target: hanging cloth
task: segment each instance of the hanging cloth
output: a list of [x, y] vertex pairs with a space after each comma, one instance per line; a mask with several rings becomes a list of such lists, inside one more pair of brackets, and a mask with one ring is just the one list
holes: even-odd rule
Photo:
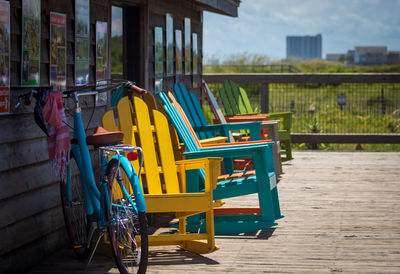
[[42, 109], [44, 118], [48, 124], [47, 131], [48, 129], [49, 137], [47, 138], [48, 144], [48, 148], [49, 158], [52, 163], [52, 168], [56, 176], [60, 176], [63, 181], [65, 180], [66, 172], [66, 167], [69, 160], [69, 153], [71, 146], [68, 128], [66, 124], [66, 118], [65, 114], [62, 100], [63, 94], [59, 91], [53, 91], [48, 94], [45, 99], [44, 105]]

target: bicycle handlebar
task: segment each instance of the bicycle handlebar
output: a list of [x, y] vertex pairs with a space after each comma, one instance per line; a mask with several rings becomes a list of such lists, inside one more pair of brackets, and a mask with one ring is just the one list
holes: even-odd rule
[[144, 94], [148, 92], [148, 91], [137, 86], [133, 83], [131, 83], [130, 88], [132, 90], [140, 94]]
[[[79, 92], [78, 90], [88, 86], [80, 86], [70, 90], [63, 91], [63, 97], [66, 98], [71, 97], [72, 94], [76, 94], [78, 96], [93, 95], [115, 89], [119, 87], [128, 87], [130, 90], [139, 94], [144, 94], [148, 92], [147, 90], [143, 89], [138, 86], [133, 82], [124, 80], [118, 80], [113, 84], [111, 79], [110, 81], [105, 81], [105, 84], [97, 86], [95, 90], [87, 91], [83, 91]], [[19, 96], [16, 105], [15, 103], [15, 108], [18, 108], [23, 100], [24, 105], [30, 105], [34, 94], [38, 94], [40, 91], [35, 90], [31, 90], [31, 91], [25, 94]]]

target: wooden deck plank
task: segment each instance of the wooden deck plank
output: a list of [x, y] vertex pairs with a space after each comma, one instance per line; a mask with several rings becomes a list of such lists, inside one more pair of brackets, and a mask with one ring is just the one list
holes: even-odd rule
[[[216, 241], [221, 249], [213, 253], [201, 256], [187, 252], [176, 247], [151, 247], [148, 273], [259, 273], [264, 272], [281, 273], [311, 272], [382, 273], [400, 273], [400, 152], [383, 153], [363, 152], [294, 152], [295, 159], [282, 167], [285, 173], [278, 186], [282, 212], [285, 216], [276, 227], [254, 233], [230, 236], [217, 236]], [[65, 273], [69, 271], [87, 273], [118, 273], [114, 267], [111, 259], [96, 256], [94, 263], [84, 272], [84, 265], [73, 258], [72, 250], [62, 250], [34, 269], [29, 273]], [[229, 206], [254, 206], [257, 200], [253, 195], [225, 200]]]

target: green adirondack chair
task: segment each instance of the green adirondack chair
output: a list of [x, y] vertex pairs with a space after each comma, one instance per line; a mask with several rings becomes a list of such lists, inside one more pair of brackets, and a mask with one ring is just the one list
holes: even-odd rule
[[226, 80], [220, 89], [219, 94], [226, 114], [225, 118], [227, 122], [233, 122], [241, 120], [239, 116], [251, 116], [256, 121], [260, 121], [268, 119], [275, 120], [280, 120], [279, 138], [281, 144], [282, 154], [286, 155], [281, 160], [286, 161], [293, 159], [290, 135], [292, 120], [292, 112], [286, 112], [263, 114], [261, 116], [254, 111], [251, 105], [246, 92], [243, 88], [239, 87], [231, 80]]
[[[217, 187], [213, 193], [214, 200], [224, 199], [257, 193], [259, 201], [259, 208], [224, 209], [224, 208], [214, 210], [215, 222], [215, 234], [233, 234], [249, 232], [253, 232], [260, 229], [264, 229], [276, 224], [275, 220], [283, 217], [280, 211], [279, 201], [272, 153], [272, 142], [259, 141], [249, 142], [245, 144], [236, 143], [230, 144], [220, 144], [208, 147], [201, 148], [196, 135], [190, 132], [194, 132], [183, 111], [176, 102], [173, 104], [165, 93], [160, 92], [159, 95], [164, 105], [165, 112], [176, 129], [187, 150], [184, 154], [186, 159], [191, 159], [216, 156], [224, 158], [225, 174], [228, 174], [223, 181], [218, 182]], [[254, 163], [255, 171], [249, 174], [234, 174], [232, 160], [236, 158], [242, 158], [245, 157], [251, 157]], [[204, 229], [201, 217], [197, 216], [197, 218], [192, 217], [188, 222], [188, 231], [195, 231]], [[195, 184], [190, 184], [191, 180], [187, 180], [187, 185], [188, 191], [197, 191], [203, 187]], [[199, 176], [203, 176], [202, 171]]]

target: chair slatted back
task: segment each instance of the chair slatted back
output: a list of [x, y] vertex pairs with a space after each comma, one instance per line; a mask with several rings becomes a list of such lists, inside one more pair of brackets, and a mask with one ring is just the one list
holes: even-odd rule
[[[241, 86], [239, 89], [240, 96], [244, 104], [244, 113], [242, 114], [251, 114], [255, 113], [249, 99], [247, 95], [247, 93]], [[232, 84], [236, 85], [233, 81]]]
[[175, 99], [171, 92], [168, 92], [168, 98], [162, 101], [169, 106], [173, 106], [168, 109], [175, 117], [174, 121], [180, 130], [178, 130], [178, 133], [181, 132], [183, 133], [182, 140], [187, 140], [184, 145], [188, 144], [187, 151], [197, 151], [200, 149], [201, 145], [193, 128], [187, 118], [185, 113], [179, 104]]
[[[137, 97], [134, 97], [135, 115], [136, 113], [138, 132], [141, 146], [143, 150], [144, 158], [144, 166], [146, 170], [146, 180], [148, 187], [149, 194], [161, 194], [162, 192], [160, 177], [160, 169], [163, 174], [167, 193], [180, 193], [179, 184], [172, 145], [170, 137], [168, 123], [165, 117], [161, 113], [156, 110], [153, 110], [154, 123], [155, 123], [154, 127], [151, 127], [149, 111], [144, 101]], [[156, 141], [160, 154], [160, 163], [158, 163], [153, 132], [156, 131]]]
[[231, 104], [228, 98], [229, 98], [229, 94], [226, 92], [231, 89], [230, 88], [227, 83], [224, 82], [223, 87], [220, 88], [219, 93], [220, 97], [224, 107], [225, 112], [227, 116], [232, 116], [236, 114], [237, 113], [234, 108]]
[[236, 115], [239, 114], [243, 114], [247, 113], [247, 111], [240, 95], [239, 89], [238, 87], [233, 81], [229, 80], [228, 82], [227, 80], [227, 86], [229, 86], [231, 92], [229, 98], [232, 98], [231, 103], [235, 105], [235, 109], [237, 109]]
[[241, 112], [239, 112], [238, 103], [238, 99], [235, 95], [229, 82], [225, 81], [224, 82], [224, 86], [226, 95], [228, 99], [231, 110], [232, 108], [233, 115], [236, 115]]
[[[174, 86], [174, 91], [175, 97], [177, 101], [181, 106], [193, 127], [199, 126], [208, 126], [208, 124], [200, 104], [199, 103], [196, 96], [192, 93], [187, 90], [184, 85], [180, 83], [176, 83]], [[201, 139], [213, 138], [216, 137], [215, 132], [205, 131], [207, 132], [199, 132], [197, 136]]]
[[[167, 193], [180, 193], [181, 191], [176, 168], [173, 149], [170, 136], [170, 129], [166, 117], [161, 113], [155, 110], [151, 112], [144, 101], [137, 97], [133, 98], [135, 109], [134, 115], [132, 104], [128, 97], [124, 97], [118, 103], [117, 108], [119, 127], [115, 125], [115, 118], [112, 110], [108, 111], [103, 117], [103, 126], [108, 130], [120, 130], [124, 132], [124, 144], [139, 145], [143, 148], [143, 157], [144, 164], [143, 171], [146, 181], [148, 194], [163, 194], [162, 181], [165, 183], [165, 189]], [[138, 161], [133, 161], [133, 165], [136, 171], [139, 169]], [[154, 120], [154, 125], [151, 124], [150, 113]], [[163, 175], [164, 180], [160, 180]]]

